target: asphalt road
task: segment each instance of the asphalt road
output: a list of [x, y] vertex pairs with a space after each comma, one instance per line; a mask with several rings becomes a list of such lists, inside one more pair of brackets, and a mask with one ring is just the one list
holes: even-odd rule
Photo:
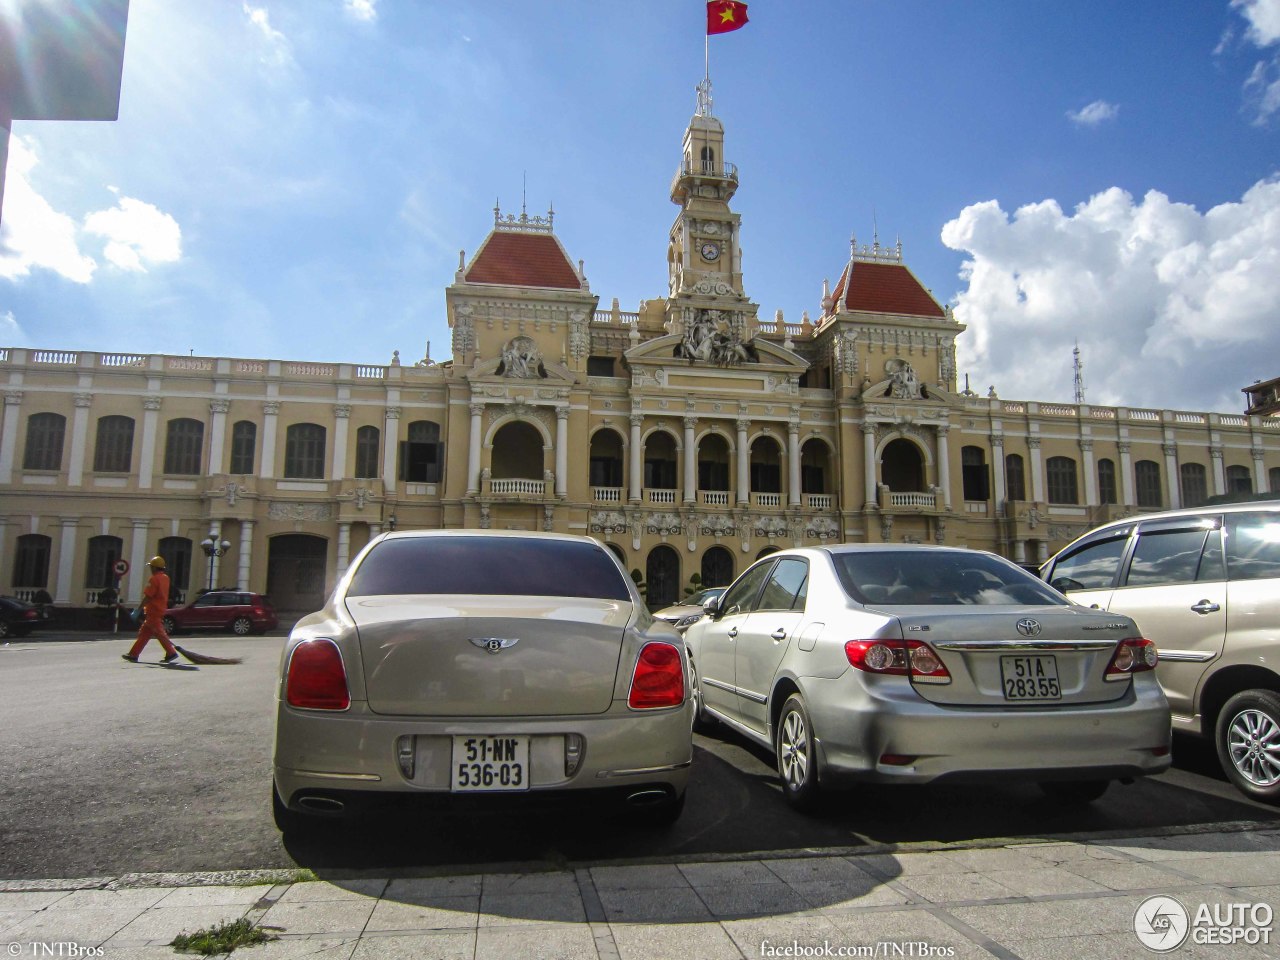
[[1211, 751], [1195, 740], [1175, 738], [1175, 769], [1158, 778], [1112, 789], [1091, 807], [1072, 811], [1050, 804], [1034, 787], [1012, 786], [861, 789], [835, 797], [820, 817], [801, 817], [786, 806], [775, 785], [771, 757], [735, 735], [698, 736], [688, 806], [677, 826], [666, 832], [636, 831], [621, 817], [596, 813], [512, 810], [475, 816], [418, 808], [331, 831], [312, 841], [283, 843], [271, 820], [269, 804], [273, 685], [283, 638], [180, 637], [180, 644], [203, 653], [245, 658], [240, 666], [161, 667], [154, 642], [144, 655], [154, 663], [131, 665], [119, 660], [129, 640], [12, 642], [0, 648], [0, 877], [29, 879], [304, 866], [322, 873], [372, 870], [382, 875], [401, 870], [540, 862], [557, 865], [588, 860], [709, 856], [771, 850], [808, 850], [999, 837], [1043, 837], [1109, 831], [1143, 833], [1187, 825], [1245, 820], [1280, 823], [1280, 810], [1243, 799], [1222, 777]]

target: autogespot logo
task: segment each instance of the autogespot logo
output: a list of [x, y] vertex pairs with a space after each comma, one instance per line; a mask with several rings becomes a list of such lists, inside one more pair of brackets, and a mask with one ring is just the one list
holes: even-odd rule
[[1170, 896], [1156, 895], [1148, 898], [1141, 903], [1135, 913], [1133, 922], [1136, 935], [1143, 945], [1154, 952], [1163, 953], [1171, 951], [1181, 946], [1187, 938], [1190, 922], [1188, 912], [1178, 900]]

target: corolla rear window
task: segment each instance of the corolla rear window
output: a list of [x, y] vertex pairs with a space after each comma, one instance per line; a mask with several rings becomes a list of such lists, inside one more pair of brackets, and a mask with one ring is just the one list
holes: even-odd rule
[[375, 546], [362, 561], [351, 582], [346, 596], [453, 594], [556, 596], [630, 601], [631, 595], [617, 566], [603, 550], [591, 543], [535, 538], [449, 536], [390, 539]]
[[958, 551], [885, 551], [873, 552], [833, 553], [836, 572], [846, 593], [859, 603], [875, 606], [900, 605], [1066, 605], [1068, 601], [1041, 581], [1012, 564], [987, 554]]

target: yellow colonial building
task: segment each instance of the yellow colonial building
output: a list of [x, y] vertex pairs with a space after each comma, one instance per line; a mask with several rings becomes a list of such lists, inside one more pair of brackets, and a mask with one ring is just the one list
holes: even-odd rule
[[[739, 217], [731, 208], [739, 173], [724, 157], [724, 133], [704, 92], [686, 133], [669, 196], [679, 208], [666, 245], [669, 290], [630, 313], [601, 303], [547, 218], [495, 214], [492, 230], [445, 291], [453, 357], [389, 365], [19, 349], [0, 350], [4, 408], [0, 429], [0, 591], [30, 598], [44, 590], [61, 607], [93, 606], [122, 558], [132, 567], [120, 584], [125, 600], [138, 598], [147, 557], [165, 555], [177, 589], [189, 593], [212, 584], [268, 593], [282, 611], [314, 609], [364, 544], [384, 530], [422, 527], [535, 529], [594, 534], [643, 577], [653, 606], [681, 596], [695, 573], [707, 585], [726, 583], [760, 554], [785, 547], [847, 541], [967, 544], [1031, 564], [1101, 521], [1146, 510], [1196, 504], [1213, 495], [1280, 490], [1280, 418], [1011, 400], [957, 391], [956, 340], [966, 329], [918, 282], [896, 247], [854, 245], [835, 286], [825, 290], [816, 320], [761, 319], [743, 287]], [[201, 551], [206, 540], [230, 544], [221, 557]]]

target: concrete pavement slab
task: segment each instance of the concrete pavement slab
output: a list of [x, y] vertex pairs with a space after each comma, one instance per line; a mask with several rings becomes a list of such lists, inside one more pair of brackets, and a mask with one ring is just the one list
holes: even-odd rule
[[526, 960], [598, 960], [599, 952], [591, 929], [584, 924], [540, 924], [532, 926], [481, 926], [476, 933], [475, 957], [508, 958]]
[[695, 890], [687, 886], [683, 888], [651, 889], [610, 889], [598, 891], [608, 921], [641, 924], [708, 922], [714, 919], [710, 909]]
[[[353, 952], [340, 955], [351, 960], [426, 960], [473, 960], [477, 956], [475, 931], [367, 937], [355, 943]], [[328, 960], [329, 954], [306, 954], [307, 960]], [[338, 960], [339, 953], [333, 952], [333, 960]], [[255, 953], [254, 960], [260, 960]], [[262, 960], [276, 960], [269, 957]]]
[[310, 899], [302, 901], [278, 902], [269, 909], [260, 921], [263, 926], [278, 927], [293, 934], [316, 934], [349, 936], [358, 937], [363, 931], [377, 903], [375, 898], [363, 897], [359, 899], [343, 900], [322, 900]]
[[741, 960], [745, 955], [720, 923], [695, 922], [674, 924], [652, 924], [610, 923], [610, 929], [620, 960]]
[[458, 931], [473, 930], [477, 927], [480, 899], [479, 895], [457, 897], [423, 898], [410, 903], [384, 898], [378, 902], [365, 927], [366, 932], [423, 931]]

